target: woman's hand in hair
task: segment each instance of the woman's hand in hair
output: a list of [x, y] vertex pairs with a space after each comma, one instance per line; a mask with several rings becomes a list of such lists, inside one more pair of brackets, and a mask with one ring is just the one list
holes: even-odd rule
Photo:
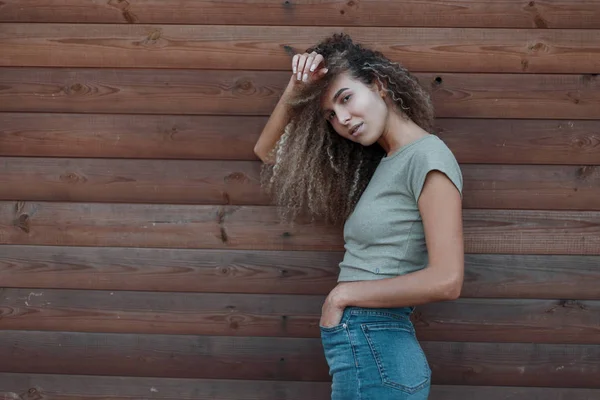
[[292, 81], [297, 84], [313, 82], [323, 77], [327, 73], [328, 69], [323, 66], [324, 59], [322, 55], [315, 52], [310, 53], [296, 54], [292, 60], [292, 73], [293, 71]]

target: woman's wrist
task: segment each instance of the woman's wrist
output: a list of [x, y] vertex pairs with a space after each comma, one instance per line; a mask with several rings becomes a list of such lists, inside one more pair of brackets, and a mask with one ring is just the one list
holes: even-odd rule
[[289, 98], [294, 95], [297, 89], [299, 82], [300, 81], [297, 81], [295, 73], [294, 75], [293, 73], [283, 93], [282, 97]]

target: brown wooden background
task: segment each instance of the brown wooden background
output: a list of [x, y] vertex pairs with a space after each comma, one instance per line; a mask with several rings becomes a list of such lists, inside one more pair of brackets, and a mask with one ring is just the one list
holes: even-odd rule
[[334, 31], [343, 30], [408, 66], [431, 89], [437, 110], [440, 137], [451, 147], [461, 164], [465, 179], [464, 213], [467, 260], [465, 288], [461, 300], [419, 307], [414, 320], [435, 376], [431, 399], [591, 400], [600, 398], [600, 73], [600, 2], [592, 0], [431, 0], [214, 0], [1, 0], [0, 7], [0, 394], [5, 399], [327, 399], [329, 391], [328, 374], [316, 328], [323, 298], [334, 285], [342, 249], [341, 232], [321, 226], [281, 226], [258, 185], [259, 164], [251, 149], [288, 78], [291, 55]]

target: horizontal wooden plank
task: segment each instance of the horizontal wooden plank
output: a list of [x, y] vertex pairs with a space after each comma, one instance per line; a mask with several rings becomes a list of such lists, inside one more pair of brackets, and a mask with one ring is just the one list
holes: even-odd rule
[[336, 32], [346, 32], [356, 41], [382, 52], [392, 60], [403, 63], [409, 70], [427, 72], [578, 73], [597, 73], [600, 62], [600, 29], [575, 30], [504, 29], [422, 28], [256, 26], [143, 25], [37, 24], [5, 23], [0, 30], [0, 66], [86, 67], [117, 68], [173, 68], [283, 70], [291, 70], [291, 54], [301, 53], [322, 39]]
[[[318, 325], [325, 296], [229, 294], [155, 293], [142, 292], [67, 290], [35, 290], [29, 289], [4, 289], [0, 295], [3, 307], [0, 329], [123, 333], [293, 337], [320, 337]], [[600, 301], [552, 300], [462, 299], [457, 301], [420, 305], [413, 315], [418, 337], [427, 341], [513, 342], [597, 344], [600, 331]]]
[[[260, 175], [261, 163], [257, 161], [194, 161], [172, 160], [119, 160], [85, 159], [29, 158], [14, 158], [2, 157], [0, 161], [0, 199], [22, 199], [58, 201], [158, 203], [196, 204], [232, 204], [265, 205], [270, 203], [269, 198], [260, 186]], [[582, 198], [586, 198], [585, 189], [579, 194]], [[588, 185], [593, 185], [593, 178], [590, 177]]]
[[[0, 113], [0, 155], [9, 156], [134, 158], [258, 160], [252, 149], [268, 118], [260, 116], [205, 116], [97, 114], [23, 113]], [[448, 144], [460, 163], [525, 164], [600, 164], [600, 121], [524, 120], [503, 120], [438, 118], [435, 133]]]
[[508, 0], [483, 3], [464, 0], [431, 1], [424, 3], [417, 0], [362, 0], [358, 3], [344, 0], [295, 0], [292, 4], [274, 0], [265, 0], [240, 2], [235, 0], [179, 0], [176, 8], [160, 0], [131, 0], [125, 2], [91, 2], [83, 4], [75, 0], [4, 0], [0, 6], [0, 22], [104, 23], [179, 24], [255, 25], [364, 26], [496, 27], [509, 28], [600, 28], [600, 12], [593, 2], [582, 0], [555, 0], [548, 2], [525, 3], [519, 0]]
[[[320, 251], [343, 250], [342, 233], [340, 228], [298, 221], [294, 225], [281, 223], [275, 208], [264, 206], [214, 206], [80, 203], [0, 202], [0, 244], [146, 247], [277, 250], [315, 250]], [[505, 210], [464, 210], [465, 249], [467, 253], [560, 254], [600, 255], [600, 212]]]
[[[268, 118], [261, 116], [210, 116], [87, 114], [33, 113], [0, 113], [0, 156], [88, 157], [111, 158], [206, 159], [231, 160], [259, 160], [252, 150]], [[587, 151], [574, 148], [562, 150], [571, 154], [570, 159], [587, 158], [586, 152], [594, 153], [593, 132], [600, 131], [600, 120], [597, 129], [586, 121], [576, 121], [570, 138], [565, 137], [565, 147], [569, 147], [568, 142], [576, 139], [589, 143]]]
[[560, 300], [463, 299], [457, 301], [434, 303], [418, 306], [412, 316], [419, 339], [427, 341], [447, 341], [553, 343], [580, 343], [599, 344], [600, 322], [600, 301]]
[[432, 385], [429, 400], [455, 400], [474, 399], [497, 400], [593, 400], [599, 397], [600, 390], [596, 389], [560, 388], [548, 388], [534, 387], [528, 388], [524, 387], [490, 386], [483, 387], [479, 386], [443, 385]]
[[[270, 115], [289, 79], [289, 73], [276, 71], [202, 71], [178, 70], [116, 69], [20, 68], [0, 68], [0, 111], [101, 113], [259, 115]], [[430, 90], [438, 117], [560, 119], [600, 119], [600, 80], [595, 75], [449, 74], [433, 74], [421, 73], [416, 75], [424, 87]]]
[[[262, 251], [136, 248], [31, 246], [3, 245], [0, 252], [0, 281], [7, 287], [162, 291], [297, 294], [326, 294], [335, 286], [337, 279], [337, 266], [343, 257], [341, 252], [282, 251]], [[557, 268], [558, 277], [555, 282], [555, 288], [561, 288], [556, 283], [563, 281], [562, 277], [569, 276], [578, 280], [585, 294], [585, 284], [592, 282], [592, 265], [600, 260], [576, 260], [581, 256], [567, 256], [565, 261], [557, 263], [548, 262], [532, 263], [512, 261], [508, 265], [534, 265], [535, 269], [546, 265]], [[481, 262], [490, 272], [484, 276], [499, 277], [504, 266], [500, 259], [497, 266], [491, 262]], [[542, 281], [551, 282], [551, 272], [542, 276]], [[493, 288], [497, 286], [493, 283], [485, 283], [486, 287]], [[499, 285], [509, 289], [514, 285]], [[498, 268], [496, 275], [491, 274]]]
[[438, 118], [436, 134], [443, 139], [461, 163], [524, 164], [600, 164], [600, 121], [522, 120], [502, 120]]
[[[63, 332], [1, 331], [0, 336], [0, 372], [69, 374], [222, 379], [292, 380], [303, 381], [329, 381], [328, 369], [322, 351], [320, 339], [294, 338], [267, 338], [207, 336], [118, 334]], [[595, 345], [444, 342], [421, 342], [433, 372], [433, 384], [446, 384], [567, 387], [596, 388], [600, 377], [596, 362], [600, 354], [600, 346]]]
[[[0, 396], [4, 396], [8, 399], [37, 395], [46, 400], [68, 400], [76, 397], [81, 400], [92, 400], [109, 397], [113, 400], [146, 400], [150, 395], [152, 399], [179, 400], [241, 400], [330, 400], [331, 383], [327, 382], [263, 381], [160, 378], [126, 377], [38, 374], [0, 373]], [[594, 389], [490, 386], [432, 385], [429, 400], [461, 400], [466, 399], [509, 400], [594, 400], [598, 398], [600, 390]]]
[[558, 210], [562, 209], [581, 210], [600, 210], [600, 159], [597, 166], [554, 166], [542, 165], [538, 166], [514, 165], [461, 165], [464, 182], [463, 193], [463, 207], [468, 208], [536, 209]]
[[[75, 289], [189, 292], [262, 293], [269, 294], [326, 294], [336, 285], [339, 263], [343, 257], [342, 252], [209, 250], [186, 249], [110, 248], [3, 245], [0, 254], [0, 280], [4, 287], [45, 289], [50, 288]], [[600, 278], [600, 256], [561, 256], [478, 254], [467, 254], [465, 258], [465, 277], [461, 297], [577, 299], [600, 300], [596, 283]]]
[[[0, 396], [4, 396], [8, 399], [38, 395], [47, 400], [69, 400], [75, 397], [81, 400], [93, 400], [108, 397], [113, 400], [146, 400], [150, 395], [152, 399], [179, 400], [253, 400], [330, 400], [331, 383], [326, 382], [268, 381], [188, 379], [67, 375], [0, 373]], [[462, 400], [466, 398], [472, 399], [503, 400], [596, 400], [600, 392], [596, 389], [520, 387], [495, 386], [432, 385], [429, 400]]]
[[[36, 158], [21, 158], [5, 157], [0, 159], [0, 200], [106, 202], [197, 204], [268, 205], [271, 201], [260, 185], [261, 162], [237, 161], [128, 160]], [[468, 208], [530, 209], [539, 210], [600, 210], [600, 159], [597, 166], [461, 165], [464, 182], [463, 207]]]

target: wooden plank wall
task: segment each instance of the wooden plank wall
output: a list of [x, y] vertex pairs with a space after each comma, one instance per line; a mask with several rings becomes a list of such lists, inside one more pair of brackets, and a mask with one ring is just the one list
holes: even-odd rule
[[342, 248], [341, 231], [318, 225], [281, 226], [258, 184], [259, 164], [251, 149], [287, 80], [291, 55], [333, 31], [343, 30], [408, 66], [432, 92], [438, 115], [438, 133], [456, 154], [465, 174], [464, 212], [467, 265], [462, 299], [419, 307], [414, 320], [435, 377], [431, 399], [591, 400], [600, 396], [600, 2], [589, 0], [433, 0], [177, 0], [1, 0], [0, 13], [0, 394], [6, 399], [328, 399], [329, 378], [316, 328], [323, 299], [335, 283]]

